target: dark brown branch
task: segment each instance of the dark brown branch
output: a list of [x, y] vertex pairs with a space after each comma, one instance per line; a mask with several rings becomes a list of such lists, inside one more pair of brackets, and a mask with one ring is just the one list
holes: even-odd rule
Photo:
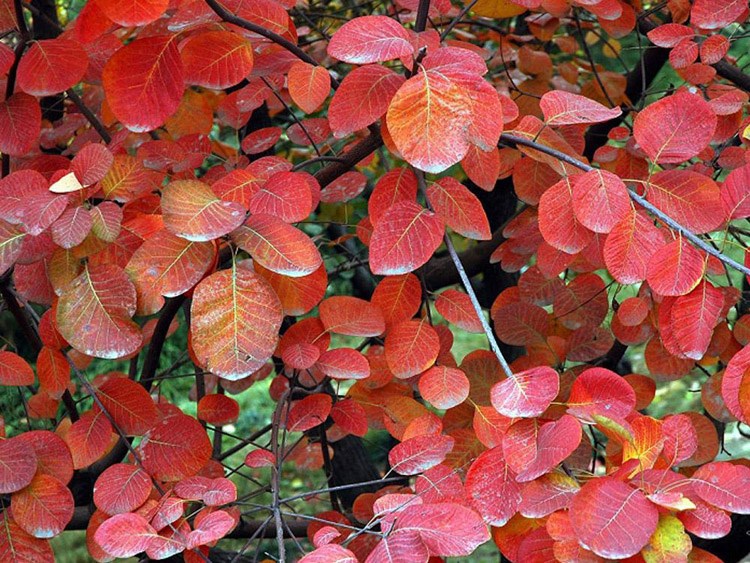
[[77, 93], [72, 88], [66, 91], [67, 96], [72, 100], [79, 110], [86, 118], [105, 143], [109, 144], [111, 141], [111, 136], [101, 122], [91, 110], [86, 105]]
[[371, 132], [370, 134], [359, 142], [350, 150], [342, 155], [341, 154], [342, 162], [334, 162], [326, 166], [314, 175], [322, 188], [323, 188], [352, 168], [359, 162], [367, 157], [381, 146], [383, 142], [380, 134]]
[[147, 352], [144, 359], [144, 363], [141, 372], [140, 384], [149, 392], [153, 384], [164, 344], [172, 321], [180, 309], [186, 298], [184, 295], [168, 299], [162, 311], [158, 320]]

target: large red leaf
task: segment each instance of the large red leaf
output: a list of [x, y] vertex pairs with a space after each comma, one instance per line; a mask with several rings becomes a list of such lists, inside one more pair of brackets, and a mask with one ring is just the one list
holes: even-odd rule
[[93, 500], [97, 508], [110, 515], [132, 512], [142, 505], [148, 498], [152, 490], [152, 483], [148, 474], [142, 469], [135, 465], [118, 463], [109, 467], [98, 477], [93, 490]]
[[342, 137], [348, 134], [366, 127], [376, 121], [386, 113], [389, 104], [396, 92], [404, 81], [403, 77], [392, 70], [380, 65], [367, 65], [353, 70], [345, 76], [331, 100], [328, 110], [328, 118], [331, 129], [336, 137]]
[[337, 401], [333, 406], [330, 415], [336, 425], [348, 433], [362, 437], [369, 431], [366, 412], [360, 404], [351, 399]]
[[647, 544], [658, 524], [658, 509], [648, 501], [642, 492], [629, 486], [613, 477], [601, 477], [587, 482], [573, 500], [570, 510], [571, 523], [578, 539], [582, 544], [601, 557], [621, 559], [635, 555]]
[[386, 324], [390, 326], [411, 318], [417, 313], [421, 304], [422, 288], [418, 278], [413, 273], [397, 276], [386, 276], [379, 282], [374, 291], [371, 299], [372, 303], [378, 306], [382, 313]]
[[750, 489], [748, 485], [750, 481], [750, 467], [723, 461], [708, 463], [700, 468], [692, 475], [692, 486], [696, 493], [709, 504], [736, 514], [750, 514]]
[[11, 501], [14, 521], [29, 534], [38, 538], [51, 538], [61, 533], [72, 519], [75, 506], [72, 493], [64, 484], [54, 477], [44, 474], [37, 474], [27, 488], [12, 494]]
[[123, 270], [113, 265], [87, 266], [82, 273], [64, 288], [59, 300], [57, 310], [57, 325], [62, 336], [76, 349], [90, 356], [111, 359], [125, 357], [140, 348], [142, 342], [142, 336], [139, 326], [131, 320], [136, 308], [136, 290]]
[[252, 197], [249, 203], [249, 211], [254, 214], [266, 214], [275, 216], [289, 223], [305, 220], [311, 212], [314, 204], [312, 191], [308, 180], [309, 176], [305, 174], [284, 171], [273, 174]]
[[2, 350], [0, 353], [0, 385], [7, 386], [26, 386], [34, 384], [34, 374], [32, 369], [28, 363], [21, 357], [13, 352]]
[[142, 435], [152, 428], [159, 420], [159, 412], [152, 398], [142, 385], [123, 376], [110, 378], [98, 388], [97, 393], [102, 404], [120, 430], [127, 435]]
[[13, 156], [19, 156], [29, 151], [35, 144], [39, 136], [41, 128], [41, 109], [37, 99], [25, 93], [20, 92], [14, 94], [0, 104], [0, 152]]
[[509, 467], [506, 462], [502, 447], [498, 446], [482, 453], [472, 464], [467, 474], [465, 484], [468, 495], [472, 505], [482, 516], [486, 522], [493, 526], [502, 526], [507, 523], [516, 512], [521, 499], [521, 487], [515, 480], [515, 475]]
[[177, 46], [175, 35], [138, 38], [114, 53], [103, 69], [102, 79], [107, 101], [113, 113], [126, 128], [137, 132], [150, 131], [162, 125], [178, 109], [184, 90], [183, 66]]
[[190, 36], [181, 46], [180, 54], [184, 68], [185, 83], [215, 89], [223, 89], [236, 85], [249, 75], [253, 67], [253, 53], [252, 46], [247, 39], [236, 33], [229, 31], [216, 30], [205, 32]]
[[688, 93], [685, 89], [652, 103], [636, 115], [633, 131], [635, 139], [642, 150], [654, 161], [660, 163], [681, 163], [699, 154], [711, 141], [717, 122], [716, 114], [710, 105], [701, 95]]
[[559, 391], [559, 374], [549, 366], [540, 366], [523, 371], [494, 385], [491, 391], [492, 406], [501, 414], [510, 417], [535, 417], [544, 412], [557, 395]]
[[381, 335], [385, 330], [385, 323], [381, 312], [376, 306], [362, 299], [346, 296], [333, 296], [321, 302], [319, 309], [320, 319], [326, 330], [334, 333], [352, 336], [373, 337]]
[[194, 287], [203, 277], [214, 262], [216, 252], [214, 243], [191, 241], [173, 234], [165, 228], [150, 237], [136, 250], [126, 268], [134, 283], [138, 299], [137, 314], [146, 315], [153, 314], [160, 310], [164, 302], [163, 297], [174, 297], [182, 294]]
[[431, 182], [426, 191], [428, 199], [434, 210], [447, 226], [465, 237], [478, 240], [488, 240], [492, 238], [490, 227], [484, 210], [479, 199], [466, 188], [462, 183], [451, 177], [445, 177], [435, 182]]
[[128, 27], [144, 25], [152, 22], [159, 18], [165, 11], [169, 4], [169, 0], [97, 0], [96, 5], [109, 19], [123, 26]]
[[387, 364], [391, 371], [396, 377], [405, 379], [418, 374], [431, 367], [437, 358], [440, 351], [440, 341], [437, 333], [426, 320], [409, 320], [397, 324], [389, 330], [385, 340], [385, 353]]
[[78, 469], [89, 466], [103, 456], [112, 443], [113, 429], [103, 412], [88, 411], [71, 425], [64, 437], [72, 456], [74, 469]]
[[671, 309], [671, 329], [679, 347], [686, 357], [696, 360], [700, 360], [708, 349], [715, 327], [719, 320], [725, 301], [723, 292], [704, 279], [691, 292], [676, 299]]
[[468, 556], [480, 545], [489, 540], [490, 535], [487, 527], [477, 513], [463, 505], [452, 503], [438, 503], [418, 505], [412, 503], [397, 515], [394, 528], [402, 532], [409, 531], [417, 533], [429, 550], [431, 555], [450, 557]]
[[574, 254], [584, 249], [593, 238], [593, 232], [585, 227], [578, 219], [574, 212], [573, 183], [573, 177], [565, 177], [546, 190], [539, 200], [539, 229], [546, 242], [553, 247], [569, 254]]
[[599, 233], [609, 233], [615, 225], [626, 217], [631, 208], [630, 199], [625, 185], [618, 176], [605, 170], [596, 169], [574, 177], [572, 195], [574, 213], [579, 222], [592, 231]]
[[166, 228], [178, 236], [193, 241], [209, 241], [225, 235], [239, 227], [245, 221], [246, 211], [239, 203], [221, 200], [216, 197], [209, 186], [197, 180], [181, 180], [169, 183], [162, 191], [161, 204]]
[[355, 18], [338, 29], [329, 42], [327, 50], [329, 55], [341, 61], [357, 65], [380, 62], [411, 56], [413, 49], [409, 34], [401, 24], [390, 18], [383, 16], [365, 16]]
[[278, 340], [278, 333], [282, 320], [281, 304], [273, 290], [265, 280], [250, 270], [235, 264], [231, 269], [219, 271], [204, 279], [195, 289], [191, 311], [191, 342], [197, 357], [212, 373], [231, 380], [238, 379], [257, 371], [271, 356]]
[[606, 368], [591, 368], [582, 372], [573, 382], [567, 404], [569, 413], [577, 417], [584, 422], [594, 423], [594, 415], [619, 418], [624, 418], [631, 414], [636, 404], [636, 394], [632, 387], [620, 376]]
[[17, 436], [17, 439], [30, 445], [35, 453], [37, 470], [38, 474], [46, 474], [54, 477], [64, 484], [68, 484], [72, 477], [74, 472], [71, 453], [63, 439], [53, 432], [45, 430], [27, 431]]
[[370, 243], [370, 267], [373, 273], [379, 275], [397, 275], [410, 272], [425, 264], [442, 242], [444, 229], [442, 220], [432, 212], [411, 201], [405, 201], [391, 206], [375, 225]]
[[430, 553], [418, 533], [408, 530], [401, 531], [395, 530], [390, 533], [379, 542], [368, 556], [365, 563], [426, 563], [429, 559]]
[[622, 112], [620, 107], [608, 108], [587, 97], [562, 90], [555, 90], [542, 95], [539, 105], [547, 125], [562, 125], [585, 124], [607, 121], [620, 116]]
[[10, 510], [5, 510], [0, 518], [0, 559], [11, 563], [32, 562], [46, 563], [55, 561], [55, 555], [49, 541], [36, 538], [21, 528], [9, 514]]
[[157, 533], [143, 516], [133, 513], [125, 513], [116, 515], [104, 521], [97, 529], [94, 535], [95, 542], [108, 554], [113, 557], [130, 557], [138, 554], [148, 549]]
[[455, 440], [449, 436], [428, 434], [413, 437], [398, 444], [389, 452], [388, 458], [391, 470], [402, 475], [415, 475], [441, 463], [453, 448]]
[[667, 170], [655, 174], [650, 178], [648, 186], [647, 199], [666, 214], [690, 230], [696, 233], [704, 233], [714, 230], [725, 222], [725, 213], [722, 205], [720, 190], [717, 184], [709, 177], [690, 170]]
[[19, 64], [17, 72], [17, 84], [19, 89], [34, 96], [44, 96], [60, 93], [72, 87], [82, 79], [88, 66], [88, 57], [85, 51], [78, 43], [66, 38], [56, 38], [44, 40], [35, 41], [23, 56]]
[[293, 277], [300, 277], [309, 275], [316, 271], [322, 264], [320, 253], [310, 237], [298, 229], [286, 223], [281, 219], [272, 215], [257, 214], [250, 216], [244, 224], [232, 233], [232, 240], [264, 267], [278, 274]]
[[648, 266], [646, 279], [653, 290], [663, 296], [678, 296], [687, 294], [695, 288], [703, 277], [705, 267], [704, 256], [682, 237], [681, 237], [660, 248], [652, 257]]
[[389, 208], [402, 201], [414, 202], [417, 198], [418, 185], [416, 175], [411, 167], [398, 167], [385, 173], [377, 182], [368, 200], [368, 211], [370, 220], [373, 225], [377, 224]]
[[182, 414], [175, 414], [164, 419], [148, 432], [139, 446], [144, 469], [156, 479], [164, 481], [173, 481], [195, 475], [210, 459], [212, 451], [211, 443], [204, 428], [195, 418]]
[[462, 403], [469, 397], [470, 383], [464, 372], [458, 369], [444, 366], [434, 366], [421, 375], [418, 386], [420, 393], [425, 400], [438, 409], [450, 409]]
[[37, 457], [32, 446], [24, 441], [17, 438], [13, 438], [0, 441], [0, 493], [7, 494], [16, 492], [28, 486], [37, 470]]
[[[573, 416], [564, 415], [560, 419], [542, 425], [536, 438], [536, 454], [533, 460], [519, 471], [516, 478], [518, 482], [529, 482], [547, 473], [561, 463], [573, 453], [581, 442], [582, 432], [581, 424]], [[514, 455], [514, 451], [505, 451], [506, 459]]]

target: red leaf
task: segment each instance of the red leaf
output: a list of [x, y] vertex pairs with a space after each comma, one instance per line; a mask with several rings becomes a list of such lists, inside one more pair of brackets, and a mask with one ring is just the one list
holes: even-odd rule
[[165, 11], [169, 4], [168, 0], [97, 0], [96, 5], [110, 20], [125, 27], [131, 27], [144, 25], [152, 22], [158, 19]]
[[679, 91], [652, 103], [637, 115], [634, 121], [633, 135], [641, 149], [654, 161], [660, 163], [681, 163], [698, 155], [711, 141], [717, 122], [716, 114], [710, 105], [700, 95], [691, 94], [684, 90]]
[[681, 237], [660, 248], [652, 257], [648, 266], [646, 279], [653, 290], [662, 296], [678, 296], [687, 294], [695, 288], [703, 277], [705, 264], [702, 254]]
[[35, 96], [46, 96], [63, 92], [80, 82], [84, 75], [88, 66], [88, 57], [85, 51], [78, 43], [66, 38], [56, 38], [32, 42], [30, 49], [25, 52], [19, 64], [17, 72], [17, 85], [20, 90]]
[[263, 266], [275, 273], [292, 277], [300, 277], [309, 275], [316, 271], [322, 264], [322, 259], [318, 250], [309, 236], [275, 216], [259, 214], [250, 216], [245, 223], [231, 234], [232, 240]]
[[270, 149], [274, 146], [279, 139], [283, 131], [280, 127], [266, 127], [254, 131], [244, 137], [241, 143], [241, 151], [247, 154], [256, 154], [261, 153]]
[[441, 244], [444, 230], [442, 220], [435, 214], [410, 201], [405, 201], [391, 206], [375, 226], [370, 243], [370, 267], [373, 274], [380, 275], [396, 275], [410, 272], [425, 264]]
[[349, 21], [337, 30], [329, 42], [327, 50], [329, 55], [344, 62], [357, 65], [380, 62], [410, 56], [413, 50], [409, 34], [399, 23], [392, 19], [384, 16], [362, 16]]
[[87, 209], [82, 206], [68, 208], [51, 226], [50, 231], [54, 242], [63, 248], [68, 249], [74, 248], [83, 242], [88, 235], [93, 225], [93, 220], [91, 215]]
[[609, 233], [615, 225], [628, 216], [631, 206], [626, 186], [618, 176], [605, 170], [596, 169], [585, 173], [574, 178], [572, 191], [573, 205], [573, 210], [576, 217], [586, 228], [598, 233]]
[[413, 273], [397, 276], [386, 276], [379, 282], [374, 291], [371, 300], [382, 312], [386, 325], [391, 326], [411, 318], [417, 313], [421, 304], [422, 288], [418, 279]]
[[450, 409], [464, 402], [469, 397], [470, 383], [464, 372], [456, 368], [441, 366], [434, 366], [422, 374], [419, 380], [419, 391], [423, 398], [438, 409]]
[[75, 507], [72, 493], [66, 486], [54, 477], [44, 474], [37, 474], [27, 487], [13, 494], [11, 498], [13, 517], [17, 524], [29, 534], [38, 538], [51, 538], [61, 533], [73, 517]]
[[748, 374], [748, 368], [750, 368], [750, 345], [746, 345], [729, 360], [722, 381], [721, 394], [728, 410], [739, 420], [748, 423], [750, 420], [750, 401], [745, 391], [750, 383], [750, 374]]
[[121, 431], [127, 435], [142, 435], [152, 428], [158, 421], [159, 413], [153, 400], [143, 386], [125, 377], [112, 377], [100, 386], [97, 393], [102, 403]]
[[4, 386], [24, 386], [33, 385], [35, 380], [33, 370], [23, 358], [12, 352], [0, 350], [0, 383]]
[[573, 382], [567, 404], [569, 413], [579, 418], [584, 422], [593, 423], [595, 415], [604, 416], [610, 418], [625, 418], [633, 412], [636, 404], [636, 395], [634, 390], [622, 377], [611, 371], [604, 368], [590, 368], [582, 372]]
[[156, 479], [164, 481], [179, 480], [196, 474], [210, 459], [212, 451], [211, 443], [205, 430], [195, 418], [182, 414], [175, 414], [164, 419], [148, 432], [139, 446], [144, 469]]
[[102, 80], [107, 101], [113, 113], [125, 127], [136, 132], [150, 131], [162, 125], [178, 109], [184, 90], [183, 66], [174, 35], [138, 38], [115, 52], [104, 67], [102, 74]]
[[418, 185], [416, 176], [411, 167], [400, 167], [389, 171], [378, 180], [368, 200], [368, 209], [369, 217], [373, 225], [377, 224], [390, 207], [402, 201], [414, 202], [417, 197]]
[[325, 375], [334, 379], [364, 379], [370, 376], [370, 366], [365, 356], [357, 350], [350, 348], [339, 348], [327, 351], [320, 355], [316, 363], [317, 366]]
[[747, 3], [743, 0], [720, 0], [716, 2], [709, 0], [696, 0], [693, 4], [691, 11], [691, 24], [706, 30], [715, 30], [723, 28], [735, 21], [738, 17], [747, 12]]
[[337, 544], [330, 543], [318, 547], [300, 559], [298, 563], [357, 563], [358, 559], [353, 552]]
[[506, 379], [492, 386], [491, 395], [492, 405], [499, 413], [509, 417], [535, 417], [544, 412], [557, 395], [559, 390], [559, 375], [555, 370], [547, 366], [540, 366], [517, 373], [511, 378]]
[[436, 503], [427, 505], [417, 505], [411, 504], [399, 513], [394, 525], [395, 529], [402, 533], [408, 531], [417, 533], [427, 547], [431, 555], [447, 557], [457, 557], [468, 556], [480, 545], [486, 542], [490, 537], [488, 529], [479, 516], [473, 511], [461, 505], [452, 503]]
[[596, 123], [610, 120], [620, 116], [622, 112], [620, 107], [608, 108], [587, 97], [561, 90], [554, 90], [544, 94], [539, 102], [546, 124], [552, 126]]
[[190, 241], [209, 241], [225, 235], [239, 227], [245, 221], [246, 211], [239, 203], [218, 199], [208, 185], [196, 180], [182, 180], [169, 183], [162, 191], [161, 205], [163, 211], [165, 227], [177, 235]]
[[445, 177], [435, 182], [431, 182], [426, 191], [428, 200], [439, 217], [454, 231], [468, 238], [479, 240], [488, 240], [492, 238], [490, 227], [484, 210], [478, 198], [473, 194], [462, 184], [453, 178]]
[[41, 109], [37, 99], [27, 94], [19, 92], [14, 94], [0, 104], [0, 152], [13, 156], [19, 156], [29, 151], [36, 143], [40, 133], [41, 125]]
[[18, 438], [12, 438], [0, 441], [0, 494], [6, 494], [13, 493], [22, 489], [30, 484], [37, 470], [37, 457], [32, 446], [25, 441]]
[[23, 241], [27, 235], [19, 227], [0, 219], [0, 276], [12, 267], [21, 254]]
[[329, 395], [321, 393], [316, 393], [305, 398], [293, 404], [289, 412], [286, 424], [288, 431], [293, 432], [303, 432], [324, 423], [331, 411], [332, 405], [332, 399]]
[[64, 355], [60, 351], [44, 346], [37, 357], [37, 372], [40, 385], [40, 389], [56, 399], [60, 399], [70, 384], [70, 366]]
[[181, 46], [180, 54], [184, 67], [185, 83], [213, 89], [223, 89], [236, 85], [249, 75], [253, 67], [253, 51], [251, 43], [239, 34], [228, 31], [215, 30], [203, 32], [189, 37]]
[[253, 264], [255, 272], [268, 281], [280, 299], [285, 315], [299, 316], [309, 312], [319, 303], [324, 296], [328, 285], [328, 278], [326, 270], [323, 264], [310, 275], [299, 277], [291, 277], [275, 273], [263, 267], [258, 263]]
[[575, 495], [580, 489], [580, 485], [572, 478], [560, 472], [552, 472], [526, 484], [523, 489], [521, 495], [522, 499], [519, 508], [519, 513], [527, 518], [542, 518], [558, 510], [568, 508]]
[[523, 346], [531, 344], [545, 342], [549, 332], [549, 314], [541, 307], [522, 301], [518, 301], [495, 308], [494, 304], [491, 313], [494, 324], [495, 332], [502, 341], [509, 344]]
[[269, 466], [273, 466], [276, 464], [276, 460], [273, 454], [266, 450], [259, 449], [251, 452], [246, 455], [244, 462], [245, 465], [252, 468], [256, 468]]
[[247, 268], [235, 265], [230, 269], [217, 272], [204, 279], [194, 291], [191, 313], [191, 342], [197, 358], [214, 374], [232, 380], [239, 379], [256, 371], [271, 357], [278, 341], [278, 333], [282, 320], [281, 304], [269, 284], [262, 278]]
[[692, 39], [695, 34], [692, 28], [684, 25], [672, 23], [660, 25], [647, 33], [649, 40], [656, 45], [666, 48], [672, 48], [685, 39]]
[[593, 238], [593, 232], [586, 228], [577, 218], [574, 212], [574, 203], [572, 183], [572, 177], [566, 177], [561, 180], [545, 191], [539, 201], [539, 230], [547, 243], [557, 249], [570, 254], [574, 254], [584, 249]]
[[63, 484], [69, 484], [74, 472], [72, 457], [67, 445], [57, 434], [46, 430], [27, 431], [15, 438], [32, 446], [36, 459], [37, 474], [46, 474], [54, 477]]
[[692, 359], [699, 360], [703, 357], [709, 346], [716, 325], [724, 308], [724, 296], [721, 290], [713, 286], [710, 282], [703, 280], [689, 293], [677, 298], [671, 309], [671, 328], [679, 346], [685, 356]]
[[197, 418], [206, 422], [218, 426], [229, 424], [236, 422], [240, 414], [240, 408], [238, 402], [234, 399], [225, 395], [217, 394], [211, 394], [203, 396], [198, 403], [197, 410]]
[[750, 467], [723, 461], [707, 463], [698, 469], [691, 478], [693, 488], [698, 496], [712, 505], [736, 514], [750, 514], [750, 490], [747, 485], [750, 481]]
[[363, 407], [353, 399], [338, 400], [333, 406], [330, 415], [336, 424], [344, 431], [360, 437], [364, 436], [369, 430], [366, 413]]
[[729, 220], [745, 218], [750, 217], [750, 163], [730, 172], [721, 187], [720, 196], [724, 211], [724, 216]]
[[111, 444], [111, 439], [113, 431], [111, 426], [104, 414], [100, 411], [98, 412], [88, 411], [72, 424], [64, 438], [72, 455], [74, 468], [78, 469], [89, 466], [103, 456]]
[[64, 288], [59, 300], [57, 310], [57, 325], [62, 336], [76, 349], [90, 356], [111, 359], [124, 357], [139, 349], [142, 343], [142, 336], [139, 326], [130, 320], [136, 309], [136, 294], [132, 283], [122, 269], [113, 265], [91, 266], [87, 265], [82, 273]]
[[234, 502], [237, 498], [237, 492], [236, 487], [233, 482], [226, 478], [222, 477], [212, 479], [201, 476], [194, 476], [182, 480], [176, 484], [174, 490], [177, 495], [184, 499], [193, 500], [201, 500], [208, 506], [218, 506]]
[[293, 172], [278, 172], [270, 177], [253, 196], [249, 203], [249, 209], [251, 213], [272, 215], [281, 219], [285, 222], [290, 223], [301, 221], [308, 217], [313, 207], [313, 196], [306, 175]]
[[455, 440], [449, 436], [437, 435], [421, 435], [406, 440], [396, 445], [389, 453], [388, 458], [391, 470], [402, 475], [415, 475], [441, 463], [453, 448]]
[[93, 490], [93, 497], [96, 507], [110, 515], [132, 512], [142, 505], [150, 496], [152, 489], [152, 483], [148, 474], [137, 466], [128, 464], [119, 463], [109, 467], [98, 477]]
[[603, 254], [609, 272], [617, 281], [623, 284], [632, 284], [645, 280], [649, 263], [655, 252], [664, 246], [664, 235], [644, 213], [632, 211], [612, 229], [605, 242]]
[[30, 535], [15, 522], [9, 514], [7, 509], [0, 518], [0, 552], [2, 560], [15, 563], [23, 561], [34, 562], [55, 562], [55, 555], [48, 540], [39, 539]]
[[[541, 425], [536, 440], [536, 454], [533, 460], [518, 473], [516, 478], [518, 482], [529, 482], [549, 472], [572, 454], [580, 444], [582, 435], [581, 425], [573, 416], [563, 415], [560, 419]], [[506, 457], [513, 456], [513, 451], [505, 451]]]
[[385, 330], [385, 323], [379, 309], [371, 303], [358, 298], [346, 296], [335, 296], [326, 299], [320, 303], [319, 310], [320, 319], [326, 330], [338, 334], [351, 336], [372, 337], [381, 335]]
[[147, 550], [157, 534], [155, 529], [149, 524], [143, 516], [133, 513], [117, 514], [106, 520], [99, 526], [94, 535], [95, 542], [108, 554], [113, 557], [130, 557]]
[[496, 447], [482, 453], [472, 464], [467, 474], [465, 485], [472, 505], [482, 516], [487, 523], [493, 526], [504, 526], [516, 512], [521, 499], [521, 487], [515, 480], [515, 476], [506, 463], [502, 447]]
[[327, 98], [331, 88], [330, 75], [324, 67], [312, 65], [298, 60], [289, 69], [287, 86], [292, 100], [306, 113], [314, 113], [323, 103]]
[[647, 544], [658, 524], [658, 512], [655, 506], [649, 502], [640, 490], [634, 489], [612, 477], [601, 477], [587, 482], [573, 500], [570, 510], [571, 523], [580, 542], [601, 557], [621, 559], [635, 555]]
[[342, 137], [368, 126], [376, 121], [385, 114], [392, 99], [399, 88], [404, 82], [404, 78], [392, 70], [380, 65], [369, 65], [356, 68], [346, 75], [331, 100], [328, 110], [328, 117], [331, 129], [336, 137]]
[[719, 187], [711, 178], [689, 170], [667, 170], [655, 174], [650, 178], [648, 186], [647, 199], [662, 211], [695, 233], [704, 233], [714, 230], [725, 222], [725, 217]]
[[440, 350], [440, 342], [437, 333], [425, 320], [409, 320], [396, 325], [389, 330], [385, 340], [385, 354], [388, 366], [394, 375], [399, 378], [405, 379], [418, 374], [432, 366], [437, 358]]

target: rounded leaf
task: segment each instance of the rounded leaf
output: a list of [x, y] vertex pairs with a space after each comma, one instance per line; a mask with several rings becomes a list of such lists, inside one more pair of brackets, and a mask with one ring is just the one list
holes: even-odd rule
[[134, 465], [119, 463], [109, 467], [98, 477], [93, 490], [93, 499], [96, 507], [107, 514], [112, 515], [135, 511], [139, 507], [149, 498], [152, 488], [151, 478], [144, 470]]
[[493, 407], [501, 414], [510, 417], [536, 417], [545, 411], [558, 394], [560, 385], [559, 374], [549, 366], [540, 366], [523, 371], [494, 385], [491, 391], [491, 399]]
[[20, 491], [13, 494], [11, 500], [14, 520], [29, 534], [38, 538], [51, 538], [61, 533], [73, 517], [75, 507], [72, 493], [66, 486], [54, 477], [44, 474], [37, 474], [28, 486]]
[[37, 470], [37, 457], [33, 447], [25, 441], [17, 438], [11, 438], [0, 441], [0, 494], [6, 494], [13, 493], [22, 489], [30, 484]]
[[434, 366], [421, 375], [418, 383], [420, 393], [425, 400], [438, 409], [450, 409], [464, 402], [469, 397], [470, 383], [464, 372], [458, 369], [444, 366]]
[[249, 75], [253, 67], [253, 50], [250, 41], [238, 34], [230, 31], [215, 30], [203, 32], [189, 37], [181, 46], [180, 54], [184, 67], [185, 83], [213, 89], [223, 89], [236, 85]]
[[398, 22], [386, 16], [361, 16], [353, 19], [338, 29], [329, 42], [327, 50], [329, 55], [344, 62], [358, 65], [385, 61], [410, 56], [413, 50], [409, 35], [405, 28]]
[[207, 463], [211, 456], [212, 450], [211, 443], [204, 428], [195, 418], [182, 414], [177, 414], [166, 418], [154, 427], [144, 438], [140, 446], [141, 456], [144, 469], [156, 479], [164, 481], [173, 481], [194, 475]]
[[46, 96], [55, 94], [65, 91], [81, 81], [88, 67], [88, 57], [86, 52], [77, 42], [64, 38], [57, 38], [37, 41], [33, 42], [29, 50], [25, 52], [18, 66], [17, 75], [17, 85], [20, 90], [35, 96]]

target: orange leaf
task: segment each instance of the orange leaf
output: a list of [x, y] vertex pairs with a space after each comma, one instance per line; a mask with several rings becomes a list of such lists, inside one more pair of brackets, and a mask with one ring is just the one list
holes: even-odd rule
[[320, 66], [314, 66], [299, 60], [293, 64], [289, 70], [287, 87], [292, 100], [306, 113], [314, 113], [323, 103], [327, 99], [331, 86], [330, 76], [327, 70]]
[[183, 63], [186, 83], [214, 89], [221, 89], [228, 88], [242, 81], [253, 69], [253, 53], [252, 46], [248, 40], [236, 33], [228, 31], [208, 31], [190, 36], [181, 46], [180, 55]]

